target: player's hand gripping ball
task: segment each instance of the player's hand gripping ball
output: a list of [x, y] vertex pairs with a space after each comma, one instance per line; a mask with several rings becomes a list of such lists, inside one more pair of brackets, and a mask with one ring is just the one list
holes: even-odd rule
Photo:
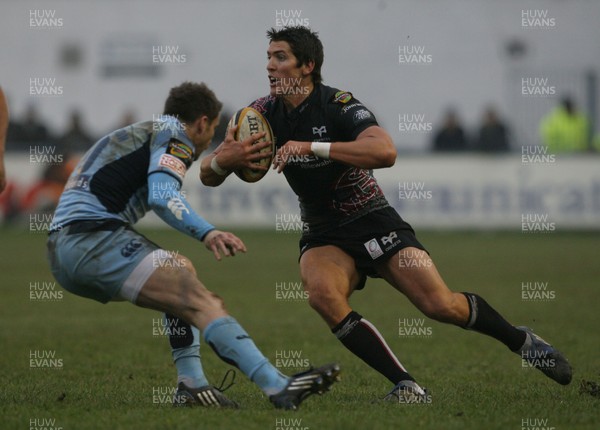
[[261, 113], [250, 107], [238, 110], [228, 123], [227, 130], [237, 125], [237, 129], [234, 136], [235, 141], [242, 141], [247, 138], [256, 133], [265, 132], [264, 136], [253, 143], [253, 144], [270, 141], [271, 145], [266, 147], [258, 152], [265, 153], [271, 152], [271, 155], [256, 162], [268, 169], [264, 170], [258, 170], [249, 168], [245, 168], [235, 171], [236, 175], [245, 182], [256, 182], [265, 176], [272, 161], [273, 155], [275, 152], [275, 139], [270, 125]]

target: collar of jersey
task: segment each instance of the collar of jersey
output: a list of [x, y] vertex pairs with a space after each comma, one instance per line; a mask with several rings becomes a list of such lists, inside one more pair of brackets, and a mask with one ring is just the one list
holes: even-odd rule
[[284, 101], [280, 101], [280, 106], [283, 111], [285, 116], [289, 119], [294, 120], [301, 116], [311, 104], [315, 103], [318, 99], [319, 95], [321, 91], [321, 84], [316, 84], [313, 89], [313, 90], [306, 99], [302, 101], [302, 103], [290, 111], [287, 111], [283, 102]]

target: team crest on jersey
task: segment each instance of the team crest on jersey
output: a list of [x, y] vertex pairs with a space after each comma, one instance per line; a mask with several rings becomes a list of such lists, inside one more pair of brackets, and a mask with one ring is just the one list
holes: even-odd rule
[[324, 133], [328, 133], [327, 132], [326, 126], [323, 126], [319, 127], [312, 127], [312, 131], [313, 135], [318, 134], [320, 138], [321, 137], [322, 137]]
[[333, 100], [334, 103], [338, 103], [345, 104], [349, 102], [352, 98], [352, 94], [349, 92], [343, 91], [339, 91], [335, 93]]
[[191, 163], [193, 155], [192, 151], [188, 146], [181, 142], [175, 139], [171, 139], [168, 145], [166, 153], [171, 155], [183, 161], [188, 167]]

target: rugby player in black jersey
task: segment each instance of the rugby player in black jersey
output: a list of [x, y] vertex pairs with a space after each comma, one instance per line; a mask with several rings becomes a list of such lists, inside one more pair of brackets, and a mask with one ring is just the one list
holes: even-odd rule
[[[284, 174], [290, 186], [298, 196], [305, 228], [300, 241], [300, 271], [310, 306], [317, 311], [343, 345], [391, 381], [394, 386], [386, 398], [405, 402], [428, 401], [428, 396], [402, 365], [373, 324], [350, 307], [348, 300], [353, 291], [364, 288], [367, 276], [383, 278], [430, 318], [488, 335], [496, 339], [560, 384], [568, 384], [572, 377], [571, 366], [561, 353], [526, 327], [515, 327], [508, 322], [481, 297], [473, 293], [452, 291], [447, 287], [422, 244], [418, 241], [413, 230], [388, 203], [372, 174], [372, 169], [392, 167], [396, 159], [396, 150], [390, 135], [379, 126], [372, 112], [351, 94], [322, 84], [323, 48], [317, 34], [304, 26], [268, 30], [267, 70], [271, 94], [250, 104], [269, 120], [276, 138], [276, 152], [272, 167]], [[256, 162], [264, 156], [257, 153], [269, 143], [261, 143], [251, 146], [234, 141], [232, 129], [223, 143], [201, 162], [201, 180], [207, 186], [219, 186], [230, 172], [245, 167], [261, 168]]]

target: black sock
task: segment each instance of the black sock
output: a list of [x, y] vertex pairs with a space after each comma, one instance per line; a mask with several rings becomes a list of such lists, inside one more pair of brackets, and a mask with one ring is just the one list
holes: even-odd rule
[[352, 311], [337, 325], [331, 330], [345, 347], [391, 381], [394, 385], [403, 380], [415, 381], [407, 372], [399, 361], [390, 349], [381, 335], [373, 325], [356, 312]]
[[522, 347], [525, 342], [527, 335], [525, 332], [516, 328], [509, 323], [481, 297], [475, 294], [463, 292], [467, 299], [469, 306], [469, 320], [464, 328], [474, 330], [490, 336], [502, 342], [512, 351], [516, 351]]

